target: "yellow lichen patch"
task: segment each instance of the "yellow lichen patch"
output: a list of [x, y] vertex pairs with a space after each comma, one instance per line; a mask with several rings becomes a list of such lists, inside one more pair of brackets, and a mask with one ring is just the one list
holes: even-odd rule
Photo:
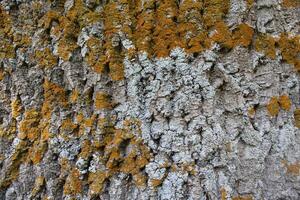
[[53, 66], [57, 65], [58, 59], [57, 57], [53, 55], [51, 50], [49, 49], [51, 48], [45, 48], [45, 49], [41, 51], [39, 50], [35, 51], [35, 57], [38, 63], [41, 67], [48, 68], [55, 67]]
[[177, 34], [179, 35], [180, 43], [180, 47], [185, 48], [188, 53], [199, 53], [206, 49], [210, 48], [211, 44], [211, 40], [208, 36], [208, 32], [203, 28], [203, 17], [201, 13], [204, 9], [203, 2], [199, 1], [188, 0], [182, 1], [179, 5], [179, 11], [177, 19]]
[[59, 161], [60, 165], [61, 169], [60, 167], [61, 173], [59, 174], [63, 174], [65, 172], [70, 172], [71, 170], [71, 166], [68, 160], [66, 160], [68, 159], [64, 157]]
[[294, 115], [295, 125], [296, 127], [300, 128], [300, 108], [298, 108], [294, 111]]
[[150, 181], [152, 186], [155, 187], [156, 187], [162, 184], [162, 183], [164, 179], [151, 179]]
[[124, 79], [124, 68], [123, 64], [121, 60], [117, 60], [117, 58], [114, 62], [110, 62], [109, 68], [110, 70], [110, 76], [112, 80], [117, 81]]
[[81, 113], [77, 113], [76, 118], [76, 123], [79, 124], [83, 122], [84, 118], [84, 117], [83, 113], [79, 112]]
[[291, 8], [300, 7], [300, 1], [298, 0], [282, 0], [282, 3], [283, 7], [287, 8]]
[[73, 91], [72, 92], [70, 96], [70, 101], [71, 103], [75, 103], [78, 99], [79, 95], [79, 91], [76, 89]]
[[247, 4], [247, 6], [248, 8], [252, 6], [254, 2], [254, 0], [246, 0]]
[[264, 53], [264, 54], [273, 59], [275, 59], [276, 55], [275, 43], [276, 43], [275, 39], [271, 36], [269, 36], [265, 34], [260, 34], [262, 35], [258, 35], [254, 43], [255, 49], [260, 52]]
[[64, 89], [58, 85], [54, 83], [52, 83], [47, 79], [46, 78], [43, 85], [44, 91], [44, 100], [42, 108], [42, 114], [43, 118], [48, 119], [50, 119], [51, 115], [52, 108], [57, 105], [58, 106], [64, 106], [64, 107], [68, 105], [68, 100], [67, 102], [66, 94]]
[[159, 1], [157, 10], [156, 15], [156, 21], [155, 19], [156, 24], [155, 29], [153, 34], [154, 50], [154, 56], [159, 57], [165, 57], [169, 55], [171, 49], [176, 48], [174, 47], [180, 46], [180, 40], [177, 33], [177, 26], [175, 21], [173, 20], [177, 17], [178, 9], [177, 5], [175, 0], [171, 0], [169, 1]]
[[293, 37], [289, 37], [288, 34], [284, 33], [282, 33], [279, 40], [278, 39], [278, 44], [281, 51], [281, 53], [283, 60], [290, 64], [295, 65], [297, 65], [297, 62], [299, 62], [299, 58], [298, 58], [300, 51], [300, 37], [298, 36]]
[[273, 117], [277, 115], [278, 115], [280, 107], [278, 102], [278, 98], [276, 97], [272, 97], [267, 105], [267, 109], [268, 113], [271, 117]]
[[248, 110], [248, 116], [252, 118], [253, 117], [254, 117], [256, 111], [254, 107], [252, 105]]
[[230, 1], [228, 0], [204, 0], [203, 3], [204, 10], [203, 17], [204, 23], [207, 29], [208, 28], [209, 28], [220, 22], [227, 13], [229, 9], [230, 5]]
[[37, 177], [36, 177], [34, 185], [34, 187], [31, 192], [30, 196], [33, 198], [37, 195], [38, 192], [40, 192], [45, 183], [45, 178], [43, 176], [39, 176]]
[[87, 42], [88, 51], [86, 56], [85, 57], [86, 62], [90, 65], [93, 70], [98, 73], [104, 73], [105, 70], [106, 58], [104, 53], [103, 41], [95, 37], [91, 37]]
[[[58, 47], [57, 52], [60, 58], [61, 57], [63, 60], [67, 61], [69, 60], [73, 51], [78, 47], [77, 43], [77, 39], [79, 31], [79, 27], [78, 24], [80, 19], [79, 17], [82, 13], [82, 9], [80, 9], [76, 6], [75, 7], [79, 9], [75, 9], [74, 8], [74, 7], [64, 16], [60, 14], [56, 11], [50, 11], [46, 13], [40, 22], [40, 26], [44, 27], [46, 29], [50, 29], [52, 26], [52, 22], [54, 21], [58, 23], [55, 27], [51, 30], [52, 34], [59, 38], [58, 43]], [[76, 1], [75, 4], [76, 5], [81, 1]]]
[[253, 197], [250, 195], [245, 195], [243, 196], [237, 196], [232, 198], [232, 200], [253, 200]]
[[78, 46], [73, 40], [61, 39], [58, 46], [58, 54], [64, 61], [68, 61], [70, 58], [72, 54], [72, 53]]
[[15, 98], [11, 103], [11, 109], [12, 116], [15, 120], [20, 114], [22, 109], [21, 101], [19, 97]]
[[195, 163], [186, 163], [185, 165], [184, 163], [182, 167], [181, 167], [183, 171], [185, 171], [192, 175], [196, 175], [197, 174], [197, 170], [195, 168]]
[[5, 73], [3, 69], [4, 68], [0, 68], [0, 81], [2, 81], [5, 75]]
[[29, 35], [17, 33], [12, 37], [14, 37], [13, 40], [15, 44], [19, 47], [28, 47], [30, 46], [32, 41]]
[[81, 147], [81, 151], [79, 155], [79, 157], [81, 157], [85, 159], [89, 159], [88, 158], [90, 155], [92, 151], [91, 144], [89, 140], [84, 140], [82, 143]]
[[39, 164], [43, 157], [43, 155], [45, 152], [47, 148], [47, 144], [43, 142], [36, 141], [30, 148], [28, 154], [28, 158], [29, 160], [27, 161], [31, 161], [34, 165]]
[[141, 187], [145, 187], [146, 185], [146, 180], [147, 182], [146, 176], [141, 173], [137, 173], [133, 175], [133, 180], [136, 186]]
[[109, 95], [103, 92], [98, 92], [97, 94], [96, 92], [95, 99], [95, 108], [99, 110], [100, 109], [111, 109], [112, 107], [112, 105], [111, 100]]
[[17, 131], [17, 121], [14, 119], [12, 119], [12, 121], [9, 126], [4, 128], [0, 126], [0, 137], [4, 137], [9, 140], [13, 140], [15, 138]]
[[40, 130], [42, 130], [41, 136], [40, 140], [41, 138], [41, 142], [45, 142], [48, 141], [49, 137], [50, 137], [49, 128], [49, 124], [47, 123], [40, 123]]
[[193, 161], [192, 163], [188, 163], [176, 164], [171, 165], [171, 169], [173, 172], [180, 171], [187, 172], [192, 175], [196, 175], [197, 174], [197, 170], [195, 168], [195, 164]]
[[221, 200], [226, 200], [227, 198], [227, 193], [224, 187], [223, 186], [220, 190], [221, 198]]
[[89, 183], [89, 191], [91, 195], [98, 195], [102, 192], [103, 186], [103, 185], [105, 181], [109, 176], [106, 172], [100, 171], [98, 171], [94, 173], [93, 172], [89, 173], [88, 181]]
[[79, 126], [75, 124], [74, 124], [70, 118], [66, 118], [68, 119], [63, 120], [60, 128], [61, 133], [65, 133], [69, 134], [67, 133], [72, 133], [74, 130], [75, 129]]
[[291, 175], [298, 176], [300, 175], [300, 161], [295, 162], [293, 163], [289, 163], [285, 160], [283, 160], [282, 163], [286, 168], [287, 171], [286, 172]]
[[31, 109], [26, 111], [25, 110], [25, 115], [24, 119], [20, 122], [19, 131], [19, 135], [17, 136], [21, 139], [26, 139], [26, 138], [32, 141], [36, 140], [40, 135], [40, 131], [38, 126], [40, 119], [40, 115], [35, 109]]
[[104, 23], [105, 31], [104, 29], [105, 43], [104, 47], [105, 49], [106, 61], [108, 64], [109, 70], [109, 74], [112, 80], [116, 81], [124, 79], [123, 61], [125, 54], [124, 49], [122, 45], [120, 40], [119, 33], [121, 30], [126, 31], [124, 27], [127, 27], [125, 19], [126, 13], [123, 13], [121, 6], [121, 2], [110, 2], [104, 6]]
[[226, 24], [222, 21], [220, 22], [218, 22], [215, 26], [215, 32], [212, 37], [212, 40], [218, 43], [223, 47], [230, 49], [233, 48], [234, 44], [234, 42], [232, 38], [232, 35]]
[[[104, 137], [101, 142], [97, 142], [97, 148], [101, 148], [104, 149], [104, 155], [100, 157], [100, 159], [106, 167], [107, 171], [99, 171], [94, 174], [90, 174], [89, 178], [90, 186], [90, 193], [95, 194], [99, 194], [103, 187], [104, 181], [116, 173], [126, 173], [131, 175], [136, 185], [142, 187], [146, 185], [147, 179], [143, 172], [144, 167], [149, 163], [150, 157], [150, 152], [148, 148], [144, 145], [141, 139], [137, 138], [135, 134], [140, 132], [139, 122], [136, 120], [127, 120], [123, 123], [124, 129], [115, 129], [107, 119], [102, 119], [98, 124], [102, 130]], [[96, 177], [97, 174], [102, 177]]]
[[1, 59], [6, 58], [14, 58], [15, 56], [15, 52], [14, 47], [12, 43], [13, 39], [13, 35], [12, 22], [11, 18], [7, 12], [0, 6], [0, 57]]
[[212, 40], [208, 37], [207, 33], [203, 32], [200, 33], [194, 37], [187, 41], [187, 47], [186, 51], [189, 53], [199, 53], [205, 50], [206, 49], [210, 48], [211, 44], [212, 44]]
[[135, 44], [137, 48], [138, 51], [143, 52], [147, 52], [149, 56], [150, 55], [153, 55], [153, 49], [152, 44], [153, 36], [152, 31], [154, 27], [155, 23], [155, 14], [154, 10], [155, 6], [155, 2], [154, 0], [150, 0], [146, 2], [141, 0], [138, 0], [136, 6], [137, 11], [136, 14], [137, 17], [135, 30], [133, 34], [133, 38], [135, 39]]
[[3, 170], [0, 179], [0, 188], [4, 188], [9, 186], [18, 176], [19, 174], [19, 166], [23, 163], [26, 158], [28, 150], [26, 147], [28, 146], [27, 141], [21, 140], [15, 148], [13, 153], [8, 159], [8, 165], [9, 167]]
[[291, 106], [291, 104], [292, 104], [290, 99], [288, 95], [284, 94], [286, 95], [282, 95], [280, 96], [278, 102], [279, 100], [279, 104], [281, 108], [287, 111], [290, 110]]
[[241, 45], [239, 46], [247, 47], [252, 43], [252, 39], [254, 34], [254, 30], [249, 25], [242, 23], [244, 24], [240, 24], [233, 32], [233, 37], [235, 47], [236, 46]]
[[47, 29], [51, 28], [51, 25], [53, 21], [58, 21], [60, 17], [61, 16], [59, 12], [52, 10], [49, 11], [43, 16], [39, 22], [39, 26], [44, 28]]
[[80, 179], [80, 173], [78, 169], [74, 168], [75, 169], [72, 169], [66, 180], [66, 182], [64, 186], [64, 194], [67, 195], [73, 195], [80, 194], [82, 191], [82, 181]]

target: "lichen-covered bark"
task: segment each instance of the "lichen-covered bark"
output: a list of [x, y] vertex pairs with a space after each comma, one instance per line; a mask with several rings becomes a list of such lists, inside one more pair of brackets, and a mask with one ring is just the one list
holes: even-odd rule
[[300, 199], [300, 84], [299, 80], [300, 62], [300, 0], [106, 0], [1, 0], [0, 5], [0, 199], [40, 199], [47, 200], [70, 199], [180, 199], [223, 200]]

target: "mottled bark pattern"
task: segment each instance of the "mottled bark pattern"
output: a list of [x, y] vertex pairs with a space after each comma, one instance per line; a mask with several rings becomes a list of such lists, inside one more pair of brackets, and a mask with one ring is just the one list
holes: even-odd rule
[[190, 199], [209, 200], [296, 200], [300, 199], [300, 24], [300, 0], [66, 0], [0, 0], [0, 199], [11, 200], [31, 199], [52, 200], [118, 199], [139, 200], [143, 199], [180, 200]]

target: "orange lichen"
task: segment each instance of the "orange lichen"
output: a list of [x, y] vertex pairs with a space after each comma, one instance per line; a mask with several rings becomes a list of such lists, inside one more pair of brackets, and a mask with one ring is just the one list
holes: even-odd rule
[[133, 33], [133, 37], [135, 40], [135, 44], [138, 50], [139, 51], [143, 52], [147, 52], [149, 55], [153, 55], [153, 50], [152, 43], [153, 37], [152, 33], [155, 23], [155, 2], [154, 0], [144, 1], [138, 0], [136, 6], [137, 11], [136, 14], [137, 18], [136, 23], [135, 30]]
[[[67, 14], [66, 13], [67, 17], [59, 14], [59, 12], [55, 11], [51, 11], [47, 12], [41, 20], [40, 22], [40, 26], [42, 26], [47, 29], [50, 29], [52, 26], [52, 22], [54, 21], [58, 22], [58, 25], [54, 26], [52, 30], [52, 34], [59, 38], [58, 45], [57, 53], [63, 60], [68, 61], [70, 58], [73, 51], [78, 47], [77, 43], [77, 39], [79, 31], [78, 22], [79, 24], [79, 17], [82, 10], [80, 9], [71, 9]], [[75, 4], [76, 4], [80, 1], [76, 1]]]
[[254, 117], [254, 116], [256, 112], [255, 108], [252, 106], [248, 109], [248, 116], [250, 117]]
[[45, 178], [43, 176], [39, 176], [37, 177], [36, 177], [34, 185], [34, 187], [31, 192], [30, 196], [33, 198], [37, 196], [35, 195], [39, 194], [37, 193], [40, 192], [45, 183]]
[[254, 2], [254, 0], [247, 0], [247, 6], [248, 8], [252, 6]]
[[278, 115], [280, 107], [278, 102], [278, 98], [276, 97], [271, 97], [271, 98], [268, 104], [267, 103], [267, 108], [268, 114], [272, 117], [276, 116], [277, 115]]
[[[197, 1], [189, 0], [178, 2], [175, 0], [170, 1], [154, 0], [145, 2], [140, 0], [134, 1], [111, 1], [106, 3], [101, 11], [91, 9], [85, 6], [82, 0], [76, 0], [71, 8], [64, 13], [60, 10], [47, 12], [40, 22], [40, 25], [46, 29], [51, 29], [51, 34], [56, 36], [58, 40], [57, 51], [59, 56], [64, 60], [69, 60], [72, 53], [77, 47], [77, 41], [79, 30], [90, 24], [103, 22], [104, 27], [103, 38], [92, 34], [86, 42], [86, 45], [88, 50], [84, 58], [87, 63], [98, 73], [108, 73], [112, 80], [116, 81], [124, 79], [124, 70], [123, 61], [126, 54], [133, 59], [135, 53], [142, 51], [147, 52], [149, 56], [162, 57], [168, 56], [171, 50], [177, 47], [185, 48], [188, 53], [198, 53], [210, 47], [212, 41], [209, 37], [209, 31], [213, 28], [217, 29], [218, 35], [213, 39], [226, 47], [231, 48], [237, 45], [249, 46], [253, 35], [253, 30], [247, 25], [241, 24], [233, 34], [224, 23], [221, 27], [222, 20], [228, 11], [231, 3], [227, 0], [212, 0]], [[122, 42], [124, 37], [132, 43], [131, 47], [125, 47]]]
[[275, 59], [276, 55], [276, 51], [275, 46], [276, 40], [271, 36], [265, 34], [261, 34], [259, 35], [258, 35], [255, 41], [254, 45], [256, 50], [265, 54], [269, 57], [273, 59]]
[[232, 38], [232, 35], [229, 29], [225, 23], [226, 22], [221, 21], [215, 24], [215, 32], [212, 37], [212, 40], [218, 43], [223, 47], [230, 49], [234, 46], [234, 42]]
[[7, 127], [4, 128], [0, 126], [0, 137], [5, 137], [7, 139], [12, 141], [15, 138], [17, 130], [17, 123], [16, 119], [12, 119], [12, 120], [11, 124]]
[[230, 2], [229, 0], [204, 0], [203, 3], [204, 11], [203, 18], [205, 26], [208, 28], [215, 25], [217, 23], [221, 21], [223, 17], [227, 14], [228, 10], [229, 10]]
[[300, 128], [300, 108], [298, 108], [294, 111], [294, 115], [295, 125], [296, 127]]
[[236, 46], [241, 45], [239, 46], [247, 47], [252, 43], [252, 39], [254, 34], [254, 32], [253, 28], [248, 25], [243, 23], [244, 24], [240, 24], [233, 32], [233, 37], [235, 47]]
[[50, 119], [51, 115], [51, 112], [55, 105], [56, 106], [61, 106], [65, 107], [69, 104], [68, 103], [65, 90], [60, 86], [54, 83], [52, 83], [47, 79], [46, 78], [43, 84], [44, 92], [44, 101], [42, 107], [42, 114], [43, 118]]
[[89, 191], [91, 194], [92, 195], [96, 195], [101, 193], [103, 188], [103, 185], [105, 181], [109, 176], [108, 173], [102, 171], [98, 171], [94, 173], [93, 172], [89, 173], [88, 181], [89, 183]]
[[295, 162], [290, 164], [285, 160], [283, 160], [282, 163], [286, 168], [287, 171], [286, 172], [291, 175], [298, 176], [300, 175], [300, 161]]
[[40, 115], [35, 109], [31, 109], [26, 111], [25, 110], [25, 115], [24, 119], [20, 122], [19, 131], [19, 135], [17, 136], [21, 139], [26, 139], [26, 138], [32, 141], [36, 140], [40, 135], [40, 131], [38, 126], [40, 119]]
[[101, 148], [104, 149], [104, 155], [100, 159], [106, 167], [107, 171], [98, 171], [95, 173], [90, 173], [89, 177], [90, 187], [90, 193], [95, 194], [99, 194], [103, 187], [104, 181], [113, 175], [113, 174], [121, 172], [131, 174], [132, 178], [136, 185], [141, 187], [145, 186], [147, 179], [142, 170], [149, 162], [150, 156], [150, 152], [147, 147], [143, 144], [141, 139], [138, 139], [134, 133], [135, 132], [140, 133], [140, 123], [135, 120], [127, 120], [123, 123], [124, 127], [123, 129], [115, 129], [107, 119], [103, 119], [98, 123], [104, 133], [104, 137], [101, 142], [97, 143], [97, 148]]
[[80, 173], [78, 169], [74, 168], [73, 168], [70, 173], [66, 180], [66, 182], [64, 186], [64, 194], [69, 195], [74, 195], [79, 194], [81, 193], [83, 188], [82, 187], [82, 181], [80, 179]]
[[111, 100], [109, 95], [103, 92], [97, 92], [95, 96], [95, 108], [99, 110], [100, 109], [111, 109], [112, 107], [112, 105]]
[[87, 42], [88, 51], [86, 56], [85, 57], [86, 61], [91, 67], [95, 72], [100, 73], [104, 73], [105, 71], [106, 58], [104, 52], [103, 41], [95, 37], [91, 37]]
[[293, 37], [289, 37], [288, 34], [284, 33], [282, 33], [279, 40], [278, 39], [278, 44], [281, 51], [281, 53], [283, 60], [290, 64], [297, 66], [298, 66], [299, 62], [300, 61], [298, 57], [300, 52], [300, 37], [298, 36]]
[[58, 21], [60, 17], [61, 16], [59, 12], [52, 10], [49, 11], [43, 16], [39, 22], [39, 26], [42, 27], [44, 27], [46, 29], [50, 29], [53, 21]]
[[47, 144], [46, 142], [38, 141], [38, 140], [33, 143], [33, 144], [30, 148], [28, 154], [28, 161], [30, 161], [35, 165], [41, 162], [42, 159], [44, 154], [47, 149]]
[[5, 75], [5, 70], [4, 72], [3, 68], [0, 68], [0, 81], [2, 81]]
[[227, 193], [225, 189], [225, 188], [222, 187], [220, 190], [221, 198], [221, 200], [226, 200], [227, 198]]
[[32, 41], [29, 35], [17, 33], [13, 35], [13, 41], [19, 48], [22, 47], [28, 47], [30, 46]]
[[156, 57], [165, 57], [169, 55], [170, 50], [178, 46], [180, 41], [178, 36], [176, 32], [177, 26], [175, 20], [175, 19], [177, 15], [178, 9], [176, 2], [177, 1], [172, 0], [170, 1], [159, 1], [155, 19], [156, 25], [153, 34], [153, 40], [154, 44], [153, 46], [154, 52]]
[[156, 187], [162, 184], [163, 180], [164, 179], [151, 179], [150, 181], [152, 186], [155, 187]]
[[45, 48], [45, 49], [41, 51], [39, 50], [35, 51], [35, 57], [38, 63], [41, 67], [50, 68], [56, 66], [58, 62], [58, 58], [52, 54], [52, 50], [51, 52], [50, 48]]
[[250, 195], [245, 195], [243, 196], [237, 196], [232, 198], [232, 200], [253, 200], [253, 197]]
[[11, 103], [11, 109], [12, 117], [16, 119], [20, 114], [22, 109], [21, 101], [19, 97], [15, 98]]
[[85, 139], [82, 143], [81, 147], [81, 151], [79, 155], [81, 157], [85, 159], [87, 159], [90, 155], [92, 151], [91, 146], [91, 145], [90, 141], [86, 140]]
[[281, 108], [287, 111], [290, 110], [292, 102], [291, 101], [288, 95], [284, 94], [286, 95], [282, 95], [280, 96], [278, 101]]
[[19, 173], [19, 168], [22, 163], [26, 158], [28, 150], [26, 147], [27, 147], [27, 141], [21, 140], [15, 148], [13, 153], [8, 159], [8, 168], [4, 169], [0, 178], [0, 188], [4, 188], [7, 187], [18, 177]]
[[72, 131], [78, 127], [78, 125], [74, 124], [70, 118], [66, 118], [68, 119], [63, 120], [60, 128], [61, 133], [65, 133], [68, 134], [74, 132]]
[[300, 7], [300, 1], [298, 0], [283, 0], [282, 3], [283, 7], [287, 8], [291, 8]]
[[12, 22], [11, 18], [7, 12], [0, 6], [0, 57], [1, 59], [6, 58], [14, 58], [15, 56], [15, 51], [14, 47], [12, 43], [13, 39], [13, 35]]
[[49, 129], [48, 125], [49, 127], [48, 123], [43, 124], [42, 122], [39, 127], [40, 127], [40, 130], [42, 130], [41, 137], [41, 142], [45, 142], [48, 141], [48, 140], [50, 136]]
[[125, 54], [124, 49], [121, 43], [119, 35], [119, 31], [123, 29], [124, 33], [128, 32], [128, 29], [124, 30], [127, 27], [125, 19], [126, 13], [123, 12], [120, 6], [121, 2], [108, 2], [104, 7], [104, 25], [105, 29], [104, 31], [105, 39], [105, 43], [104, 47], [105, 49], [106, 61], [108, 65], [109, 69], [109, 74], [112, 80], [116, 81], [124, 79], [123, 61]]
[[79, 95], [79, 91], [76, 89], [73, 91], [72, 92], [70, 96], [70, 101], [71, 103], [75, 103], [78, 99]]

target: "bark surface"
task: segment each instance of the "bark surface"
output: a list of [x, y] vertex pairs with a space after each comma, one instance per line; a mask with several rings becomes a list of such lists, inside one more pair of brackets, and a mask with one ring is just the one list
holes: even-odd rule
[[300, 81], [299, 77], [300, 63], [300, 0], [66, 0], [0, 0], [0, 199], [6, 200], [37, 199], [47, 200], [118, 199], [138, 200], [142, 199], [181, 200], [189, 199], [212, 200], [296, 200], [300, 199]]

